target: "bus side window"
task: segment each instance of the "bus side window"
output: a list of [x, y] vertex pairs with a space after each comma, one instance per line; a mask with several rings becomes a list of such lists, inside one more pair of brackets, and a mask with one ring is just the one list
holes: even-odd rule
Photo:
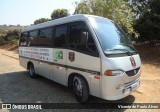
[[45, 28], [47, 29], [42, 29], [40, 30], [40, 34], [38, 38], [38, 45], [41, 46], [51, 46], [52, 44], [52, 34], [53, 28]]
[[34, 31], [29, 32], [29, 33], [28, 44], [27, 42], [28, 45], [26, 46], [36, 46], [37, 44], [38, 30]]
[[26, 32], [24, 33], [22, 33], [20, 38], [20, 42], [19, 45], [22, 46], [26, 46], [27, 44], [28, 33]]
[[67, 35], [67, 26], [63, 25], [64, 26], [58, 26], [55, 28], [54, 41], [54, 47], [59, 48], [65, 48], [66, 47], [65, 43], [67, 42], [65, 42]]
[[69, 48], [70, 48], [83, 53], [86, 54], [92, 55], [97, 57], [98, 55], [98, 53], [96, 45], [90, 32], [89, 33], [89, 29], [88, 29], [86, 24], [82, 23], [78, 23], [80, 24], [72, 25], [70, 28], [69, 46]]
[[69, 46], [71, 49], [75, 49], [76, 47], [76, 43], [78, 43], [78, 39], [80, 38], [80, 33], [83, 26], [81, 25], [72, 25], [70, 28], [70, 33], [69, 42]]

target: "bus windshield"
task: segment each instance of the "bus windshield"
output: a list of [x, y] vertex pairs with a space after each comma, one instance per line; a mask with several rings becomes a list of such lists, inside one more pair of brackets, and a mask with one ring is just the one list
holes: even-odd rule
[[126, 53], [126, 51], [131, 53], [134, 52], [135, 52], [135, 50], [132, 44], [130, 39], [129, 38], [121, 28], [116, 24], [110, 20], [105, 19], [97, 17], [88, 17], [89, 20], [99, 40], [103, 50], [105, 54], [113, 54], [122, 53]]

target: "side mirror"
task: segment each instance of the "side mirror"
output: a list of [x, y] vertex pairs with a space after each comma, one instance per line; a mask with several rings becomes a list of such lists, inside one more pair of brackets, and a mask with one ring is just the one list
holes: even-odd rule
[[82, 33], [81, 31], [80, 42], [82, 44], [86, 44], [88, 40], [88, 32], [84, 31]]
[[26, 38], [20, 38], [21, 43], [22, 42], [25, 42], [26, 40]]

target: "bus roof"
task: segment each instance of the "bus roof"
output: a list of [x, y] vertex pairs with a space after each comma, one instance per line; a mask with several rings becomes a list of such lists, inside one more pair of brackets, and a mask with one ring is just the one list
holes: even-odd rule
[[[86, 17], [90, 16], [91, 17], [100, 17], [98, 16], [83, 14], [77, 14], [75, 15], [69, 16], [57, 19], [42, 23], [36, 25], [30, 26], [22, 30], [22, 32], [25, 32], [38, 29], [42, 28], [49, 27], [56, 25], [58, 25], [70, 22], [81, 20], [86, 20]], [[100, 18], [102, 18], [101, 16]]]

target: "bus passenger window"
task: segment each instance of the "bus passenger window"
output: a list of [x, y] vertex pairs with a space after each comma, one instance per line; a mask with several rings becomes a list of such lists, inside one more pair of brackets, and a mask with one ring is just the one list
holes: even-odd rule
[[40, 34], [38, 38], [38, 45], [41, 46], [51, 46], [52, 44], [52, 33], [53, 29], [51, 28], [48, 28], [40, 30]]
[[28, 44], [27, 42], [28, 45], [26, 46], [36, 46], [37, 45], [37, 41], [38, 31], [33, 31], [29, 33]]
[[26, 46], [27, 44], [28, 33], [26, 32], [24, 33], [22, 33], [20, 38], [20, 42], [19, 45], [22, 46]]
[[59, 48], [63, 48], [67, 45], [65, 45], [65, 40], [67, 36], [67, 26], [58, 26], [58, 28], [57, 26], [55, 30], [54, 43], [54, 47]]

